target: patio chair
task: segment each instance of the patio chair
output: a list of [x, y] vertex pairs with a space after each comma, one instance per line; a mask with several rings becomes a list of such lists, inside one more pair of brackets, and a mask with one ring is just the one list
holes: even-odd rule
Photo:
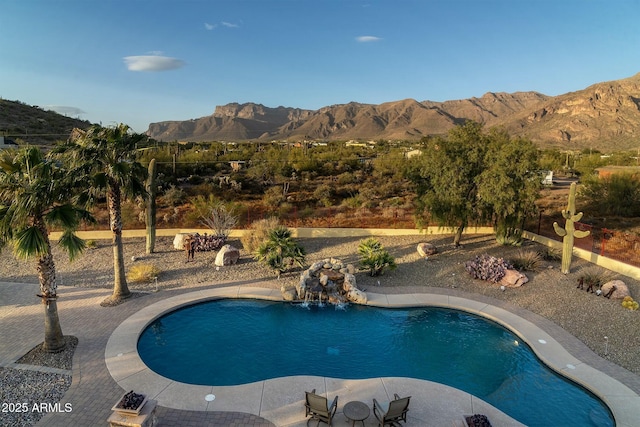
[[394, 399], [387, 404], [380, 404], [374, 397], [373, 402], [373, 411], [375, 416], [379, 422], [379, 426], [384, 427], [385, 425], [398, 426], [400, 421], [406, 422], [409, 403], [411, 397], [400, 398], [398, 394], [394, 394]]
[[329, 407], [328, 398], [315, 394], [315, 388], [310, 392], [306, 392], [305, 403], [305, 417], [310, 416], [312, 417], [306, 421], [308, 426], [310, 420], [318, 420], [318, 425], [323, 422], [331, 426], [332, 419], [337, 410], [338, 396], [336, 396]]

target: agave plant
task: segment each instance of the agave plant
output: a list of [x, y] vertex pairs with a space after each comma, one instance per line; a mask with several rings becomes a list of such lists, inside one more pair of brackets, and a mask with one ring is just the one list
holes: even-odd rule
[[383, 274], [385, 268], [392, 270], [397, 268], [394, 258], [388, 253], [377, 239], [373, 238], [369, 238], [360, 242], [358, 248], [358, 252], [361, 257], [360, 264], [364, 267], [368, 268], [371, 276], [377, 276]]

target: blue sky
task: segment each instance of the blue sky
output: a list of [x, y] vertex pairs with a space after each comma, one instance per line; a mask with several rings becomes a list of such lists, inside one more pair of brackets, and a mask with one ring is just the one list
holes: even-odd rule
[[0, 0], [0, 97], [52, 109], [105, 125], [125, 122], [139, 132], [145, 132], [150, 122], [196, 118], [212, 114], [215, 106], [235, 102], [314, 109], [347, 102], [378, 103], [407, 99], [439, 101], [479, 97], [488, 92], [537, 91], [547, 95], [557, 95], [585, 88], [593, 83], [629, 77], [640, 71], [640, 0], [205, 0]]

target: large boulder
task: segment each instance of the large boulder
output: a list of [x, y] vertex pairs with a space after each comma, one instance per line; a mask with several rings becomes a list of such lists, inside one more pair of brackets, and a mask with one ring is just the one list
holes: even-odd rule
[[186, 238], [191, 235], [188, 233], [177, 233], [174, 238], [173, 245], [175, 250], [184, 250], [184, 242]]
[[612, 291], [610, 298], [623, 300], [625, 296], [630, 296], [629, 290], [627, 286], [623, 281], [619, 280], [613, 280], [604, 284], [601, 288], [602, 294], [606, 296]]
[[345, 297], [348, 301], [355, 303], [362, 304], [366, 304], [367, 300], [367, 296], [365, 292], [357, 288], [355, 275], [347, 273], [344, 276], [343, 289]]
[[236, 264], [240, 256], [239, 250], [231, 245], [227, 244], [222, 247], [219, 251], [216, 256], [215, 263], [216, 266], [226, 266]]
[[287, 287], [283, 286], [282, 285], [281, 290], [282, 297], [284, 301], [295, 301], [297, 298], [297, 292], [295, 287]]
[[511, 269], [507, 269], [504, 276], [498, 283], [499, 285], [512, 288], [521, 286], [529, 281], [528, 277], [522, 273], [516, 270]]
[[435, 254], [438, 252], [436, 246], [431, 243], [426, 242], [422, 242], [417, 245], [417, 251], [420, 256], [424, 258]]

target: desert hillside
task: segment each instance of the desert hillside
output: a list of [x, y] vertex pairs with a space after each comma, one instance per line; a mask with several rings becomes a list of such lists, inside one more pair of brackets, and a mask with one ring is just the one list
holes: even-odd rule
[[553, 97], [534, 92], [496, 93], [489, 92], [479, 98], [439, 102], [408, 99], [374, 105], [354, 102], [323, 107], [315, 111], [284, 107], [272, 108], [253, 103], [239, 104], [235, 103], [216, 107], [212, 115], [186, 121], [174, 121], [151, 123], [147, 133], [152, 137], [163, 141], [180, 140], [200, 141], [215, 140], [335, 140], [366, 139], [417, 140], [425, 136], [443, 134], [456, 125], [472, 119], [488, 126], [504, 126], [512, 135], [527, 137], [541, 146], [565, 149], [580, 149], [589, 148], [611, 150], [637, 148], [640, 135], [640, 73], [630, 78], [594, 84], [582, 90]]

